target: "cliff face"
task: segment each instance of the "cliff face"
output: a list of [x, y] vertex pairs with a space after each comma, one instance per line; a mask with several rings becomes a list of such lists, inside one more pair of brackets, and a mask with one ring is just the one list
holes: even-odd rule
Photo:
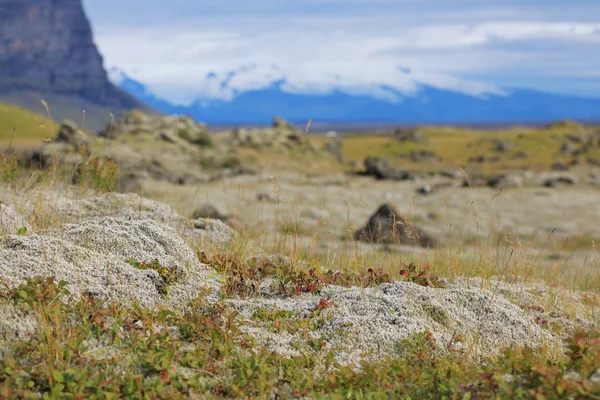
[[59, 110], [52, 113], [53, 118], [71, 117], [73, 113], [81, 114], [81, 110], [87, 107], [86, 112], [89, 117], [90, 108], [97, 112], [105, 112], [107, 121], [109, 112], [117, 114], [121, 111], [136, 108], [145, 108], [140, 102], [111, 83], [103, 66], [103, 60], [93, 41], [91, 28], [84, 12], [81, 0], [0, 0], [0, 101], [12, 102], [30, 108], [41, 108], [41, 101], [31, 101], [34, 93], [44, 98], [53, 99]]

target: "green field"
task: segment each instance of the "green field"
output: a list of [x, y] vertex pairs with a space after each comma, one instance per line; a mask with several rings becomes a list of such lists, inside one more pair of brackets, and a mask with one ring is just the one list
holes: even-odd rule
[[40, 145], [45, 138], [53, 138], [56, 134], [58, 127], [56, 123], [41, 115], [33, 113], [17, 107], [0, 103], [0, 148], [6, 148], [10, 146], [17, 147], [31, 147]]
[[[435, 170], [442, 166], [467, 166], [471, 157], [479, 155], [492, 155], [498, 157], [498, 160], [482, 163], [481, 168], [484, 172], [506, 169], [528, 168], [536, 170], [547, 169], [555, 162], [569, 162], [569, 157], [559, 156], [560, 146], [567, 141], [567, 135], [584, 133], [586, 129], [578, 124], [566, 121], [543, 128], [519, 128], [496, 130], [474, 130], [458, 128], [434, 127], [424, 127], [420, 129], [423, 138], [419, 143], [398, 141], [389, 135], [369, 136], [351, 136], [341, 138], [344, 156], [349, 160], [360, 162], [367, 156], [377, 156], [387, 158], [390, 164], [400, 166], [412, 171]], [[413, 162], [409, 156], [413, 151], [429, 151], [434, 153], [442, 160], [438, 162]], [[503, 153], [494, 153], [495, 141], [503, 141], [508, 143], [508, 150]], [[313, 142], [319, 147], [331, 140], [323, 137], [313, 137]], [[586, 158], [600, 158], [600, 150], [594, 149], [586, 154]], [[520, 151], [527, 155], [523, 158], [513, 157]]]

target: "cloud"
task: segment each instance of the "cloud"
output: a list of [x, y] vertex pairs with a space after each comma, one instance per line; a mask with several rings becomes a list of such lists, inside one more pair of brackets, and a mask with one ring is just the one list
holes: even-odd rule
[[[168, 4], [162, 0], [103, 0], [102, 6], [89, 0], [86, 4], [101, 51], [108, 66], [116, 66], [134, 78], [146, 83], [157, 95], [182, 104], [189, 103], [196, 98], [231, 98], [236, 91], [266, 87], [278, 80], [285, 80], [285, 90], [322, 93], [338, 89], [375, 95], [396, 102], [399, 96], [380, 88], [384, 84], [404, 94], [412, 94], [423, 84], [479, 95], [502, 92], [499, 86], [522, 86], [579, 94], [597, 94], [598, 85], [581, 83], [597, 80], [599, 61], [596, 50], [600, 45], [600, 17], [600, 5], [590, 1], [572, 0], [568, 9], [549, 0], [534, 1], [498, 0], [483, 3], [472, 0], [439, 1], [389, 0], [258, 0], [250, 3], [239, 0], [203, 1], [171, 0]], [[224, 87], [221, 83], [231, 71], [236, 71]], [[144, 10], [143, 19], [136, 18], [139, 8]], [[239, 70], [243, 66], [254, 66], [245, 70]]]

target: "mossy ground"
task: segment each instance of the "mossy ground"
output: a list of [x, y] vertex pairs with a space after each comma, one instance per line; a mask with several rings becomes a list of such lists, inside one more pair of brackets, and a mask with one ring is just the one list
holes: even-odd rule
[[[476, 227], [464, 234], [452, 218], [439, 217], [459, 239], [432, 253], [382, 247], [370, 247], [339, 239], [365, 220], [384, 193], [404, 191], [401, 185], [373, 186], [367, 181], [318, 184], [309, 177], [292, 177], [286, 184], [262, 174], [251, 181], [230, 180], [193, 188], [157, 186], [144, 193], [172, 202], [186, 215], [199, 197], [208, 198], [220, 191], [219, 203], [241, 212], [239, 217], [258, 216], [259, 223], [241, 231], [240, 237], [226, 248], [194, 247], [201, 258], [227, 276], [221, 301], [210, 305], [202, 295], [178, 309], [149, 310], [142, 307], [100, 303], [86, 296], [75, 301], [60, 283], [37, 278], [17, 288], [0, 287], [0, 307], [11, 307], [26, 315], [35, 315], [38, 334], [1, 349], [4, 353], [0, 361], [0, 397], [13, 398], [179, 398], [287, 398], [377, 399], [400, 398], [478, 399], [491, 398], [581, 399], [600, 398], [600, 329], [596, 325], [570, 335], [567, 354], [557, 355], [550, 349], [513, 348], [496, 357], [474, 360], [452, 343], [437, 343], [426, 330], [398, 343], [398, 353], [385, 360], [363, 363], [359, 369], [335, 364], [335, 350], [323, 345], [323, 341], [307, 338], [299, 357], [291, 358], [263, 350], [244, 331], [235, 311], [223, 300], [252, 290], [246, 284], [256, 277], [257, 265], [248, 261], [256, 248], [290, 259], [289, 267], [272, 268], [280, 280], [294, 284], [299, 292], [315, 290], [322, 284], [377, 285], [390, 279], [408, 279], [420, 284], [470, 277], [482, 277], [481, 286], [487, 288], [495, 276], [524, 284], [542, 280], [552, 289], [536, 307], [557, 312], [571, 311], [569, 318], [574, 324], [581, 315], [597, 321], [600, 286], [598, 263], [593, 258], [561, 260], [548, 264], [539, 261], [548, 251], [573, 250], [563, 242], [502, 233], [503, 237], [484, 223], [500, 214], [523, 216], [510, 208], [473, 209], [472, 204], [489, 202], [496, 192], [459, 193], [451, 207], [462, 208]], [[527, 151], [530, 165], [544, 169], [552, 163], [563, 138], [572, 127], [555, 127], [550, 130], [531, 129], [495, 132], [427, 128], [423, 144], [402, 144], [387, 137], [343, 138], [345, 157], [358, 161], [368, 155], [396, 157], [414, 150], [432, 150], [450, 164], [463, 165], [475, 152], [489, 153], [489, 138], [511, 139], [511, 151]], [[47, 189], [69, 182], [72, 174], [53, 171], [22, 171], [10, 164], [1, 165], [7, 184], [34, 195], [34, 188]], [[241, 150], [273, 167], [285, 166], [290, 174], [304, 165], [324, 174], [345, 169], [325, 158], [312, 158], [294, 153], [286, 165], [286, 156]], [[274, 332], [306, 330], [306, 322], [287, 313], [261, 310], [253, 315], [253, 323], [270, 324]], [[571, 223], [578, 218], [568, 215], [557, 222], [571, 228], [569, 239], [577, 247], [587, 243], [593, 254], [595, 231], [585, 232]], [[269, 186], [282, 201], [254, 209], [256, 190]], [[35, 203], [39, 221], [33, 221], [33, 229], [54, 228], [43, 203]], [[110, 189], [110, 185], [94, 185], [93, 174], [86, 174], [78, 184], [83, 188]], [[532, 210], [567, 199], [553, 193], [532, 206]], [[440, 325], [452, 317], [433, 307], [426, 310]], [[517, 168], [523, 161], [505, 159], [489, 168]], [[54, 136], [31, 124], [31, 140]], [[400, 268], [411, 262], [431, 265], [427, 271]], [[307, 265], [341, 272], [306, 273]], [[322, 188], [334, 188], [329, 196], [338, 206], [329, 207]], [[588, 222], [595, 214], [586, 206], [578, 210]], [[582, 289], [592, 292], [579, 301], [570, 295]], [[405, 164], [419, 171], [430, 167], [425, 163]], [[15, 144], [27, 144], [27, 136], [19, 136]], [[426, 221], [425, 212], [414, 211], [413, 215]], [[516, 195], [512, 202], [521, 206], [526, 202]], [[537, 202], [531, 192], [523, 198]], [[318, 145], [329, 139], [312, 139]], [[242, 193], [250, 192], [249, 201]], [[540, 221], [531, 219], [532, 227]]]
[[[179, 310], [160, 309], [156, 310], [99, 303], [87, 297], [74, 301], [61, 283], [50, 280], [34, 279], [16, 288], [5, 288], [0, 293], [0, 306], [15, 308], [26, 315], [35, 313], [39, 322], [39, 336], [14, 343], [0, 361], [0, 395], [6, 398], [29, 398], [43, 394], [47, 398], [266, 398], [326, 398], [353, 399], [376, 398], [470, 399], [475, 398], [522, 399], [591, 399], [600, 395], [600, 331], [577, 332], [569, 340], [569, 349], [564, 357], [550, 358], [543, 351], [524, 348], [512, 348], [498, 357], [473, 362], [451, 343], [437, 343], [428, 332], [418, 333], [398, 344], [398, 353], [382, 361], [361, 363], [360, 368], [337, 365], [334, 360], [334, 350], [318, 340], [307, 338], [305, 346], [299, 347], [300, 357], [290, 358], [259, 349], [251, 336], [244, 333], [236, 318], [236, 312], [223, 303], [208, 305], [201, 296]], [[289, 314], [259, 310], [252, 316], [255, 321], [272, 325], [274, 333], [309, 328]]]

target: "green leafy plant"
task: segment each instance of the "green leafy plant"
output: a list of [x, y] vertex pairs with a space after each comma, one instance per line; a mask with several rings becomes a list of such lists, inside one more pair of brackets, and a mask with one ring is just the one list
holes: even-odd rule
[[163, 281], [165, 285], [165, 291], [167, 286], [174, 283], [178, 280], [179, 276], [178, 270], [176, 266], [162, 266], [157, 258], [149, 262], [143, 261], [139, 262], [134, 258], [130, 258], [125, 260], [129, 264], [138, 269], [145, 270], [149, 269], [157, 272]]

